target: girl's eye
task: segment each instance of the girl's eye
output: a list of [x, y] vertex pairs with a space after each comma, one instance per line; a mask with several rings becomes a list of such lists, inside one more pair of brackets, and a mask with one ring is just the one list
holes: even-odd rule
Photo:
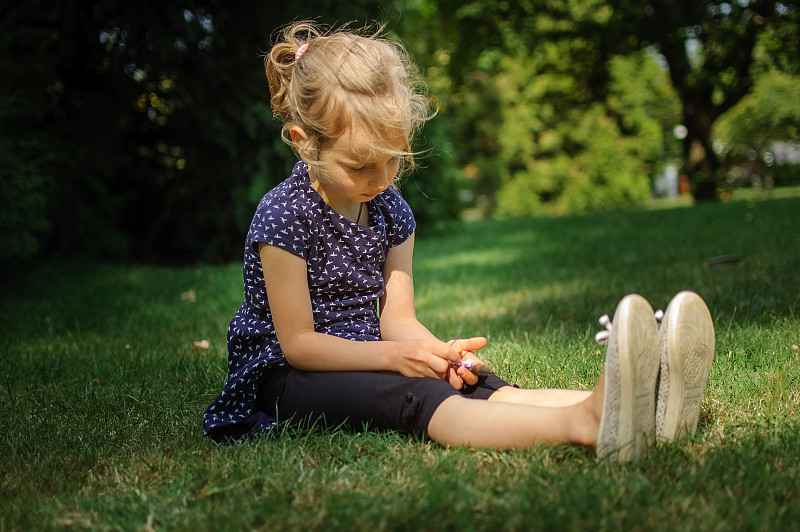
[[[372, 169], [377, 163], [368, 163], [359, 167], [347, 166], [346, 168], [348, 172], [356, 174], [366, 172]], [[395, 163], [399, 162], [400, 158], [399, 156], [393, 156], [390, 161], [391, 163]]]

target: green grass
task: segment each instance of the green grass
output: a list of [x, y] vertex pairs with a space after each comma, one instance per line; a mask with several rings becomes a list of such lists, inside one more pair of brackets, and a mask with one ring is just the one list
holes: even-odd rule
[[[602, 368], [603, 356], [592, 340], [598, 315], [611, 312], [624, 293], [639, 292], [660, 308], [681, 288], [697, 290], [709, 303], [717, 330], [717, 348], [696, 437], [660, 447], [647, 460], [619, 467], [595, 461], [590, 449], [560, 446], [509, 452], [449, 449], [394, 433], [282, 432], [247, 445], [216, 447], [200, 435], [201, 414], [225, 380], [225, 329], [241, 298], [240, 265], [178, 269], [69, 263], [41, 264], [2, 278], [0, 358], [0, 530], [295, 530], [520, 530], [524, 529], [623, 530], [798, 530], [800, 521], [800, 197], [772, 199], [751, 198], [726, 204], [572, 217], [466, 223], [456, 234], [434, 237], [418, 236], [415, 270], [419, 316], [441, 337], [482, 334], [491, 340], [483, 355], [504, 377], [523, 386], [592, 388]], [[739, 264], [709, 267], [711, 257], [739, 255]], [[192, 343], [209, 339], [208, 351], [193, 350]]]

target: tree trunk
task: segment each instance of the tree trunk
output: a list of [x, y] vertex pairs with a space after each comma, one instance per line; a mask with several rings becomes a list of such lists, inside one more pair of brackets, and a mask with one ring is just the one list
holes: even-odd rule
[[708, 95], [702, 93], [702, 89], [691, 91], [685, 95], [683, 108], [684, 124], [687, 129], [687, 135], [683, 142], [684, 169], [689, 181], [693, 197], [699, 201], [705, 201], [717, 199], [718, 193], [720, 163], [712, 147], [711, 130], [715, 117], [712, 113]]

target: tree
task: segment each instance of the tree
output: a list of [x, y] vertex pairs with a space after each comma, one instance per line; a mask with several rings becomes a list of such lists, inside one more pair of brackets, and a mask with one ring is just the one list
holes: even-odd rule
[[[21, 2], [0, 11], [0, 158], [2, 201], [0, 205], [0, 258], [34, 257], [39, 253], [101, 257], [105, 259], [186, 262], [228, 260], [240, 256], [244, 233], [260, 196], [287, 176], [295, 157], [279, 137], [280, 124], [270, 115], [268, 90], [260, 55], [268, 49], [277, 30], [294, 19], [313, 18], [325, 25], [353, 21], [355, 25], [383, 15], [377, 0], [302, 2], [227, 2], [223, 0], [165, 0], [161, 2], [120, 2], [116, 0], [56, 0], [52, 2]], [[453, 209], [439, 210], [437, 219], [454, 217]]]
[[459, 126], [460, 161], [476, 182], [477, 193], [486, 198], [487, 211], [505, 215], [572, 212], [622, 207], [645, 200], [649, 195], [650, 176], [668, 148], [663, 120], [668, 120], [671, 131], [675, 99], [663, 72], [657, 66], [652, 53], [637, 53], [629, 58], [612, 53], [619, 45], [605, 35], [614, 13], [605, 0], [536, 0], [509, 2], [474, 0], [468, 3], [436, 2], [436, 8], [444, 30], [440, 43], [449, 56], [447, 67], [451, 80], [449, 106]]
[[[531, 85], [535, 77], [565, 73], [572, 81], [569, 106], [554, 105], [562, 118], [571, 110], [587, 109], [588, 102], [608, 103], [612, 58], [632, 54], [647, 49], [657, 51], [666, 62], [671, 82], [681, 103], [681, 121], [687, 130], [683, 143], [684, 170], [698, 199], [710, 199], [717, 193], [720, 163], [712, 149], [711, 130], [718, 117], [738, 102], [753, 87], [753, 52], [757, 47], [779, 68], [793, 73], [800, 65], [798, 19], [800, 15], [796, 2], [757, 0], [710, 1], [680, 0], [654, 0], [646, 3], [633, 0], [519, 0], [515, 1], [475, 0], [466, 3], [445, 0], [435, 3], [452, 58], [448, 68], [456, 86], [452, 93], [462, 101], [464, 138], [471, 141], [473, 149], [466, 150], [478, 175], [500, 176], [509, 165], [496, 157], [503, 147], [494, 134], [503, 126], [496, 87], [510, 55], [528, 63]], [[483, 182], [487, 195], [502, 185], [503, 178], [492, 177]], [[555, 51], [558, 60], [543, 70], [533, 64]], [[558, 93], [548, 93], [543, 101], [560, 100]], [[518, 84], [519, 93], [524, 99], [526, 88]], [[520, 108], [530, 119], [529, 109]], [[565, 166], [556, 173], [564, 176]], [[612, 118], [615, 110], [606, 109]]]
[[800, 183], [800, 165], [797, 160], [800, 149], [800, 76], [793, 76], [770, 67], [757, 78], [751, 92], [716, 122], [714, 134], [714, 149], [719, 155], [726, 173], [726, 183], [732, 186], [738, 183], [767, 181], [767, 176], [776, 184]]
[[[530, 54], [518, 59], [504, 58], [503, 63], [517, 63], [507, 67], [495, 78], [503, 124], [497, 134], [500, 146], [499, 157], [512, 172], [498, 191], [498, 213], [502, 215], [577, 212], [624, 207], [645, 201], [650, 195], [650, 177], [664, 158], [668, 139], [662, 123], [654, 117], [662, 114], [670, 119], [676, 102], [665, 77], [652, 56], [644, 52], [629, 56], [616, 56], [609, 61], [609, 79], [606, 100], [582, 102], [573, 96], [580, 88], [568, 65], [556, 49], [546, 54]], [[554, 64], [542, 69], [542, 58], [549, 56]], [[560, 73], [552, 67], [556, 64], [566, 65]]]
[[[263, 74], [259, 72], [258, 47], [268, 41], [270, 28], [263, 12], [227, 7], [224, 2], [175, 2], [126, 4], [114, 1], [63, 0], [43, 5], [26, 1], [2, 13], [2, 100], [15, 102], [15, 114], [3, 111], [3, 159], [18, 163], [4, 169], [14, 183], [27, 178], [13, 168], [25, 168], [39, 176], [40, 185], [26, 195], [37, 199], [39, 225], [3, 222], [8, 236], [28, 234], [27, 246], [9, 254], [22, 257], [36, 254], [36, 242], [47, 242], [47, 254], [91, 255], [112, 260], [165, 258], [187, 260], [219, 258], [240, 248], [241, 214], [237, 197], [245, 196], [252, 176], [262, 174], [266, 165], [279, 166], [261, 135], [272, 128]], [[13, 146], [27, 146], [27, 151], [13, 150]]]
[[682, 102], [683, 123], [686, 133], [683, 143], [684, 170], [689, 178], [695, 199], [710, 199], [716, 196], [720, 182], [720, 162], [712, 147], [712, 128], [716, 120], [745, 96], [753, 86], [752, 68], [755, 48], [760, 45], [780, 67], [796, 70], [800, 40], [798, 28], [800, 12], [794, 2], [781, 2], [773, 0], [698, 1], [694, 0], [653, 0], [646, 2], [631, 0], [609, 0], [615, 11], [609, 34], [616, 37], [624, 47], [654, 45], [667, 61], [672, 82]]

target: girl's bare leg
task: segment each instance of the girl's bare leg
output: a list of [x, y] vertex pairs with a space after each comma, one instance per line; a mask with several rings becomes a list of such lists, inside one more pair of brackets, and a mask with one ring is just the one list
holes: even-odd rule
[[[570, 391], [578, 394], [569, 393], [521, 394], [504, 392], [503, 395], [514, 400], [510, 402], [474, 400], [455, 395], [444, 401], [433, 414], [428, 429], [428, 434], [433, 440], [445, 445], [464, 445], [472, 447], [497, 448], [526, 448], [538, 443], [572, 443], [584, 445], [596, 444], [602, 409], [604, 386], [603, 377], [592, 392]], [[538, 400], [556, 405], [539, 405]], [[534, 404], [527, 404], [524, 400], [535, 399]]]
[[[606, 319], [608, 346], [606, 369], [597, 386], [587, 395], [579, 391], [560, 390], [516, 391], [506, 388], [499, 390], [487, 401], [475, 401], [457, 395], [444, 401], [434, 413], [428, 427], [428, 435], [439, 443], [494, 448], [529, 447], [537, 443], [554, 443], [558, 442], [596, 445], [598, 458], [608, 457], [619, 464], [643, 457], [648, 453], [654, 440], [655, 389], [660, 359], [657, 323], [651, 305], [641, 296], [631, 293], [621, 301], [615, 312], [613, 321]], [[606, 377], [610, 384], [606, 390]]]
[[591, 395], [591, 391], [584, 390], [562, 389], [522, 389], [509, 386], [498, 389], [489, 399], [489, 401], [527, 405], [530, 406], [549, 406], [553, 407], [573, 405], [584, 401]]

